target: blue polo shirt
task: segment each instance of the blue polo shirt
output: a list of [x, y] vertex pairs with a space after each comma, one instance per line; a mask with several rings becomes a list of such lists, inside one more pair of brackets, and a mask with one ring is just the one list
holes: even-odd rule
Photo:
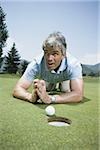
[[23, 75], [23, 76], [25, 79], [30, 81], [31, 82], [35, 79], [37, 78], [40, 79], [44, 80], [49, 83], [54, 83], [54, 84], [63, 82], [63, 81], [76, 79], [78, 78], [82, 78], [82, 68], [78, 60], [67, 52], [67, 56], [63, 59], [59, 68], [57, 72], [53, 71], [55, 70], [49, 71], [46, 65], [45, 59], [43, 55], [40, 56], [34, 59], [28, 66], [26, 70]]

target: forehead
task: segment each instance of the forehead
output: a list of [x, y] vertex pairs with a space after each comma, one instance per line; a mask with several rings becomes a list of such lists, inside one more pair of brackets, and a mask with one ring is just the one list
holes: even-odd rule
[[56, 52], [60, 53], [61, 51], [62, 50], [58, 47], [54, 47], [50, 46], [51, 47], [45, 47], [47, 48], [43, 51], [46, 52], [50, 52], [48, 53], [52, 52]]

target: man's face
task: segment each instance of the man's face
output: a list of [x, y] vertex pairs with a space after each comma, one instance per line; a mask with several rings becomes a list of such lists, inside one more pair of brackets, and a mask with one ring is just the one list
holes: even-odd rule
[[64, 56], [61, 51], [62, 50], [57, 49], [55, 50], [51, 48], [48, 48], [48, 49], [44, 51], [44, 56], [46, 60], [46, 64], [49, 70], [54, 70], [59, 66], [61, 62], [64, 57]]

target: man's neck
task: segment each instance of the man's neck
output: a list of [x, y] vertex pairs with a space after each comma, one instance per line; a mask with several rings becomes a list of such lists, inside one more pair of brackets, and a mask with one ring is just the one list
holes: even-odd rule
[[62, 60], [59, 65], [56, 69], [53, 70], [56, 72], [57, 72], [62, 62]]

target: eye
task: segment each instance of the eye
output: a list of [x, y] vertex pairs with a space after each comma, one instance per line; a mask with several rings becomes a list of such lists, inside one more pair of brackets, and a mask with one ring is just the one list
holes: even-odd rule
[[58, 53], [53, 53], [52, 55], [56, 56], [57, 54]]
[[51, 54], [55, 56], [58, 55], [60, 54], [57, 52], [54, 52]]

